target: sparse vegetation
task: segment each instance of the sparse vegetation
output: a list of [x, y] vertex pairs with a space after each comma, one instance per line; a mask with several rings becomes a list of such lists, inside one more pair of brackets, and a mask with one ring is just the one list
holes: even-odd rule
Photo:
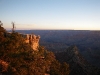
[[[6, 30], [2, 27], [0, 27], [0, 62], [1, 60], [0, 66], [0, 74], [9, 75], [43, 75], [47, 74], [54, 75], [69, 75], [69, 65], [65, 63], [63, 64], [59, 63], [55, 58], [55, 56], [52, 52], [48, 51], [43, 47], [41, 46], [39, 47], [39, 51], [33, 51], [33, 50], [30, 46], [30, 45], [25, 43], [24, 40], [24, 39], [20, 34], [16, 32], [10, 33], [6, 32]], [[7, 63], [5, 65], [1, 64], [3, 62]]]

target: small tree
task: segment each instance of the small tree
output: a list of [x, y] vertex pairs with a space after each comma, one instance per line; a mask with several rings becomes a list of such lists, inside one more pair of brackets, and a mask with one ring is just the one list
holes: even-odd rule
[[15, 30], [15, 24], [16, 23], [12, 22], [12, 27], [13, 25], [12, 32], [16, 31]]
[[4, 25], [3, 24], [0, 20], [0, 27]]

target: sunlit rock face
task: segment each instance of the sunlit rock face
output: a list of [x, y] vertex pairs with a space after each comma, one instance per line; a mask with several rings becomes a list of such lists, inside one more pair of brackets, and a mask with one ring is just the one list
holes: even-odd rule
[[39, 35], [37, 36], [33, 34], [28, 34], [27, 33], [25, 42], [30, 44], [33, 49], [33, 50], [38, 51], [39, 44], [40, 36]]

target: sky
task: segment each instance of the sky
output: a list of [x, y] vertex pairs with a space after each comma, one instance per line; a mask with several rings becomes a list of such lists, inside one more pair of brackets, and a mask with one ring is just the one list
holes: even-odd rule
[[29, 29], [27, 30], [33, 29], [46, 30], [51, 29], [56, 30], [68, 30], [72, 29], [77, 30], [100, 30], [100, 0], [0, 0], [0, 20], [2, 21], [4, 28], [9, 29], [13, 28], [11, 22], [14, 22], [17, 30], [20, 29], [24, 30], [25, 29]]

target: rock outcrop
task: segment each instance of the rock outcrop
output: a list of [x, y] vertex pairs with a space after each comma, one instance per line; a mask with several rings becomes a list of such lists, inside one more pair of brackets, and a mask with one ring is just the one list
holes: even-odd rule
[[39, 35], [37, 36], [33, 34], [27, 34], [26, 37], [25, 42], [31, 45], [31, 46], [33, 50], [38, 51], [39, 44], [40, 36]]

